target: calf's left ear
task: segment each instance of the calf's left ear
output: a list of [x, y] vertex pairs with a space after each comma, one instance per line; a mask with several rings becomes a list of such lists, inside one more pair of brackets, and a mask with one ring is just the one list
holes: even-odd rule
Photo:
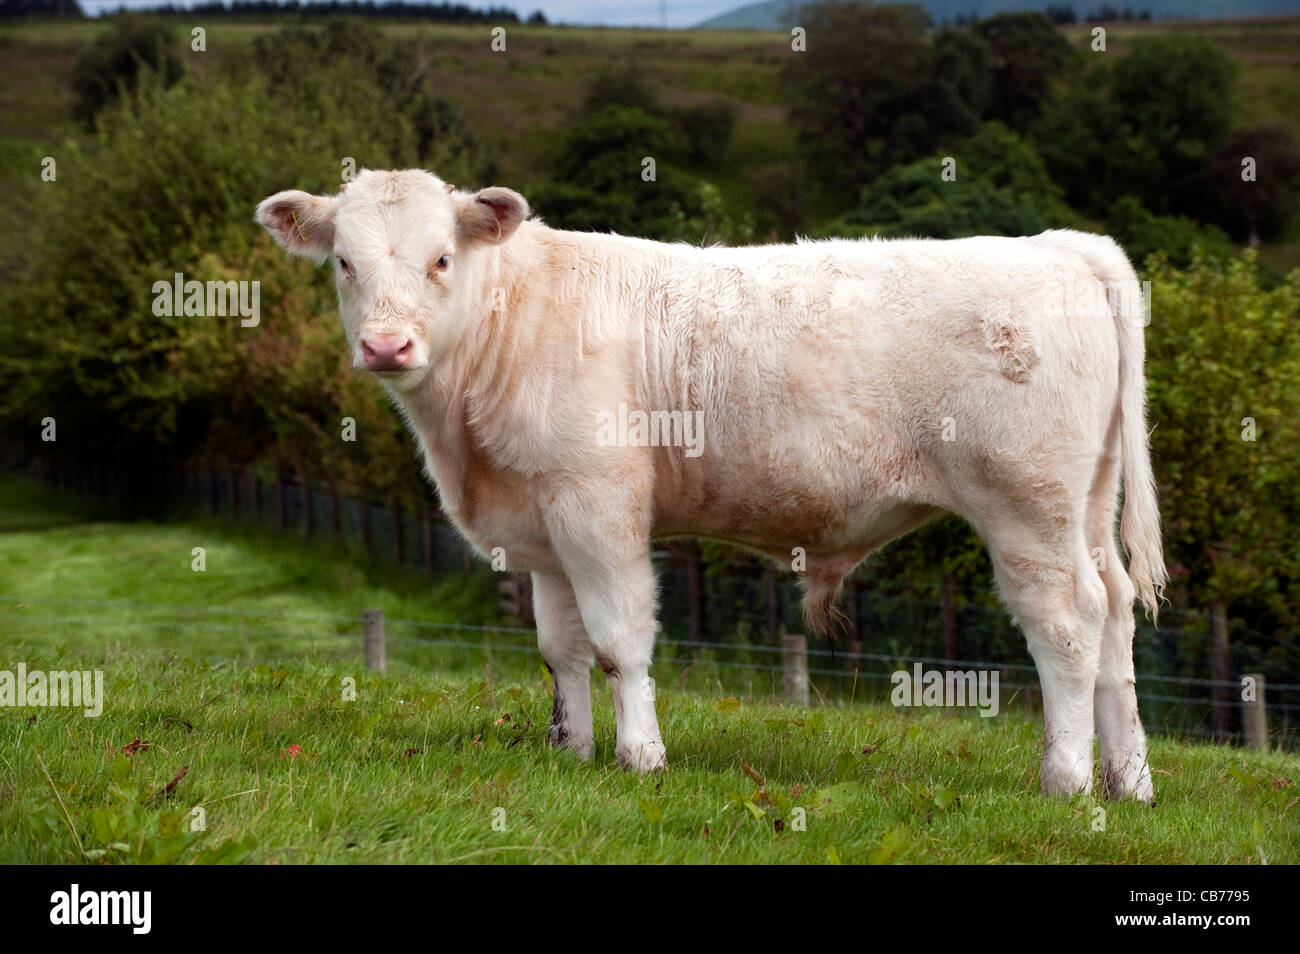
[[280, 245], [293, 254], [322, 260], [332, 254], [334, 241], [334, 218], [338, 201], [335, 197], [315, 196], [303, 191], [289, 190], [270, 196], [258, 205], [255, 215], [256, 221], [265, 227]]
[[505, 241], [528, 216], [529, 208], [527, 201], [518, 193], [509, 189], [495, 186], [486, 188], [474, 194], [460, 197], [457, 217], [460, 230], [464, 238], [471, 243], [498, 244]]

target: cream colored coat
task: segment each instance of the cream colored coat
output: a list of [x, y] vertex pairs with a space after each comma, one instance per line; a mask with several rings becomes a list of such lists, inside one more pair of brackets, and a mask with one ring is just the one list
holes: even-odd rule
[[[501, 546], [511, 567], [533, 570], [540, 649], [555, 678], [552, 739], [586, 757], [593, 747], [588, 676], [593, 659], [609, 674], [617, 709], [619, 762], [645, 771], [665, 764], [648, 671], [656, 626], [651, 540], [693, 534], [742, 544], [804, 569], [806, 620], [825, 629], [840, 582], [869, 552], [945, 509], [970, 520], [989, 548], [1002, 596], [1024, 630], [1042, 682], [1046, 717], [1044, 790], [1071, 794], [1091, 786], [1093, 734], [1100, 736], [1106, 793], [1150, 799], [1152, 788], [1132, 679], [1133, 594], [1153, 613], [1165, 578], [1144, 419], [1143, 319], [1132, 266], [1111, 239], [1063, 230], [1029, 238], [817, 242], [731, 249], [670, 245], [612, 235], [557, 231], [529, 218], [526, 201], [506, 188], [460, 193], [427, 172], [364, 172], [337, 198], [282, 192], [262, 202], [256, 216], [289, 251], [335, 261], [343, 323], [359, 367], [366, 367], [364, 341], [407, 340], [408, 364], [380, 374], [417, 439], [448, 516], [481, 553]], [[1121, 473], [1127, 489], [1121, 532], [1130, 567], [1125, 572], [1114, 535]], [[664, 425], [655, 436], [636, 426], [639, 412]]]

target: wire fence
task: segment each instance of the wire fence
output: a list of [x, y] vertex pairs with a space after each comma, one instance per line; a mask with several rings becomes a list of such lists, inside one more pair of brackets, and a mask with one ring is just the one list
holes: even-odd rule
[[[38, 639], [91, 627], [99, 634], [121, 638], [152, 633], [159, 645], [184, 645], [187, 652], [215, 661], [274, 662], [310, 649], [341, 659], [369, 658], [364, 616], [233, 607], [199, 607], [129, 600], [77, 599], [28, 600], [15, 593], [0, 593], [0, 626], [11, 640]], [[802, 646], [796, 659], [788, 647], [663, 637], [658, 640], [654, 672], [659, 684], [721, 692], [742, 697], [790, 700], [791, 665], [808, 681], [804, 697], [821, 704], [888, 703], [901, 673], [909, 680], [918, 665], [927, 671], [997, 673], [998, 708], [1033, 715], [1041, 711], [1041, 690], [1032, 664]], [[1252, 700], [1241, 699], [1241, 682], [1140, 673], [1137, 678], [1139, 704], [1148, 731], [1295, 750], [1300, 698], [1300, 684], [1260, 680]], [[383, 650], [411, 667], [468, 672], [487, 666], [521, 675], [542, 665], [534, 629], [522, 626], [475, 625], [436, 620], [381, 617]], [[1225, 704], [1210, 694], [1218, 686], [1232, 690], [1231, 707], [1243, 713], [1242, 730], [1223, 734], [1211, 717], [1213, 706]], [[218, 637], [208, 644], [195, 639], [207, 635]], [[231, 653], [232, 641], [245, 651]]]
[[[155, 496], [168, 513], [276, 530], [360, 548], [371, 559], [417, 571], [432, 579], [490, 574], [436, 507], [378, 500], [287, 472], [267, 476], [218, 460], [151, 474], [148, 488], [112, 469], [49, 457], [9, 461], [11, 467], [117, 514], [124, 503]], [[1039, 710], [1042, 700], [1024, 637], [989, 590], [869, 564], [846, 582], [844, 600], [847, 625], [839, 641], [811, 640], [808, 650], [812, 688], [826, 699], [882, 696], [898, 668], [915, 665], [997, 671], [1013, 705]], [[1270, 733], [1277, 743], [1294, 748], [1300, 641], [1296, 634], [1267, 634], [1230, 618], [1219, 620], [1227, 648], [1215, 667], [1209, 661], [1211, 614], [1190, 607], [1163, 607], [1160, 629], [1139, 623], [1133, 645], [1143, 717], [1151, 727], [1173, 733], [1231, 741], [1245, 739], [1250, 708], [1244, 676], [1268, 687], [1264, 704]], [[659, 585], [657, 666], [687, 676], [778, 690], [780, 636], [802, 630], [798, 577], [740, 553], [724, 567], [704, 564], [698, 546], [671, 544], [653, 553]], [[442, 651], [469, 651], [431, 634], [477, 633], [492, 652], [515, 652], [502, 644], [504, 634], [530, 645], [531, 599], [527, 574], [497, 574], [502, 612], [525, 625], [476, 628], [417, 620], [388, 620], [394, 635], [407, 632], [424, 654], [438, 641]], [[192, 633], [202, 618], [213, 619], [207, 630], [275, 635], [263, 619], [241, 608], [195, 610], [179, 607], [150, 626], [186, 625]], [[280, 615], [275, 625], [294, 621], [292, 637], [305, 621], [355, 636], [358, 617]]]

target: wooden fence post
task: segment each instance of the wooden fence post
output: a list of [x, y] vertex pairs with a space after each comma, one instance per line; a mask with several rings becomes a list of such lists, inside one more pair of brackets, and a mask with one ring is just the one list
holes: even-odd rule
[[784, 675], [785, 698], [787, 703], [807, 707], [809, 703], [809, 687], [807, 645], [806, 635], [783, 635], [781, 638]]
[[383, 610], [369, 609], [362, 612], [365, 665], [367, 669], [382, 673], [386, 672], [386, 642]]
[[1245, 743], [1253, 749], [1267, 749], [1268, 742], [1267, 716], [1265, 702], [1265, 677], [1263, 673], [1243, 673], [1243, 680], [1253, 680], [1254, 684], [1253, 699], [1243, 699], [1242, 706], [1243, 731]]

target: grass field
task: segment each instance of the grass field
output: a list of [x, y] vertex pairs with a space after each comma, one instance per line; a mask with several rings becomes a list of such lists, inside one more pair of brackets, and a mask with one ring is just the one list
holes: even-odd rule
[[[492, 619], [490, 577], [451, 578], [438, 585], [330, 548], [197, 522], [164, 525], [108, 523], [30, 484], [6, 478], [0, 486], [0, 670], [103, 670], [105, 710], [95, 719], [69, 708], [0, 708], [0, 862], [355, 862], [1244, 863], [1300, 861], [1296, 758], [1154, 739], [1157, 806], [1048, 799], [1036, 793], [1040, 726], [1009, 711], [995, 718], [857, 704], [798, 709], [734, 695], [730, 686], [660, 680], [657, 703], [671, 758], [666, 774], [641, 779], [615, 768], [610, 692], [596, 682], [597, 751], [588, 765], [545, 745], [550, 693], [536, 652], [440, 651], [414, 642], [396, 644], [385, 677], [362, 669], [357, 642], [340, 637], [359, 606], [378, 606], [400, 619], [482, 622]], [[206, 548], [207, 571], [191, 570], [194, 546]], [[200, 808], [205, 830], [190, 830]]]

